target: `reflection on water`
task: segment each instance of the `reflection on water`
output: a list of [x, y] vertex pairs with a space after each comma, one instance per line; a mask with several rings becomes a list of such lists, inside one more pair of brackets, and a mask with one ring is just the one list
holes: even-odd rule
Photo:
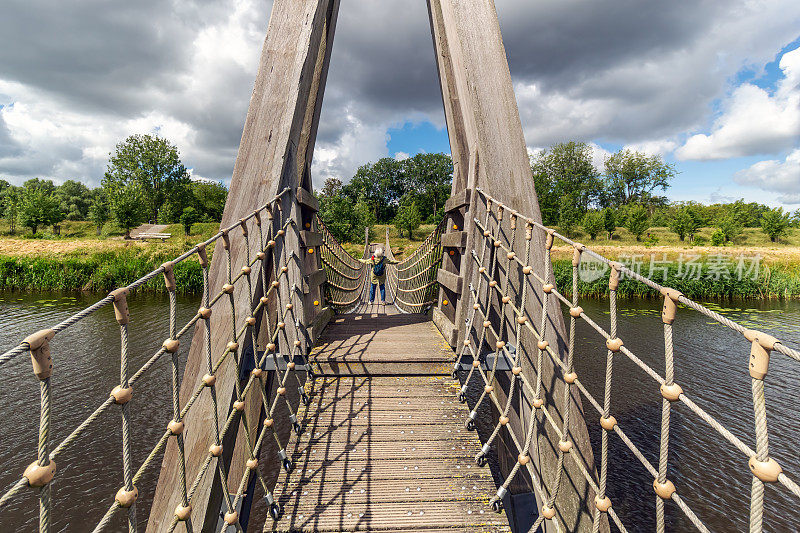
[[[104, 401], [119, 379], [120, 335], [110, 305], [56, 336], [50, 345], [55, 368], [52, 379], [52, 442], [55, 446]], [[57, 462], [58, 472], [52, 484], [53, 514], [53, 531], [91, 531], [111, 504], [115, 493], [122, 484], [121, 410], [112, 406], [75, 444], [66, 449]], [[38, 436], [39, 384], [33, 374], [29, 356], [24, 354], [0, 368], [0, 489], [4, 492], [18, 479], [24, 467], [35, 459]], [[23, 295], [4, 293], [0, 295], [0, 350], [5, 351], [30, 333], [53, 325], [97, 300], [97, 295]], [[162, 358], [137, 384], [131, 404], [134, 465], [140, 465], [158, 440], [171, 416], [171, 364], [169, 358]], [[129, 297], [131, 320], [129, 327], [131, 374], [159, 349], [168, 334], [168, 296], [138, 294]], [[0, 532], [38, 530], [38, 500], [34, 492], [26, 490], [5, 507], [0, 515]], [[160, 464], [160, 458], [139, 483], [140, 497], [137, 503], [140, 525], [146, 518]], [[178, 324], [191, 319], [199, 304], [199, 299], [178, 296]], [[124, 531], [123, 513], [119, 513], [109, 530]], [[184, 362], [189, 343], [181, 345], [180, 360]]]
[[[748, 527], [750, 480], [747, 459], [680, 403], [673, 408], [669, 475], [683, 497], [712, 531], [743, 531]], [[676, 379], [692, 399], [754, 448], [752, 399], [747, 364], [749, 347], [744, 338], [690, 310], [680, 310], [674, 327]], [[58, 443], [101, 403], [119, 379], [119, 332], [110, 305], [56, 337], [51, 346], [56, 369], [53, 376], [53, 443]], [[88, 531], [99, 521], [122, 482], [119, 409], [112, 408], [81, 439], [61, 456], [53, 485], [54, 531]], [[35, 457], [38, 426], [39, 390], [27, 354], [0, 368], [0, 490], [5, 491]], [[652, 464], [657, 464], [661, 398], [657, 384], [622, 354], [615, 359], [611, 413]], [[771, 453], [793, 479], [799, 472], [800, 365], [775, 352], [766, 384]], [[655, 497], [650, 476], [620, 440], [612, 436], [609, 472], [609, 494], [629, 531], [654, 531]], [[96, 300], [97, 296], [2, 294], [0, 298], [0, 348], [4, 351], [29, 333], [54, 324]], [[159, 437], [171, 415], [169, 359], [162, 359], [138, 384], [132, 401], [134, 464], [140, 465]], [[636, 355], [663, 374], [663, 335], [659, 301], [621, 301], [619, 335]], [[137, 295], [130, 298], [132, 322], [130, 326], [132, 369], [136, 369], [159, 348], [168, 331], [167, 296]], [[768, 302], [708, 307], [744, 324], [776, 335], [790, 345], [800, 346], [800, 302]], [[582, 324], [577, 333], [576, 371], [589, 390], [598, 400], [603, 396], [605, 348], [598, 335]], [[797, 502], [780, 486], [767, 486], [765, 500], [765, 529], [769, 531], [800, 531]], [[26, 491], [0, 513], [0, 531], [35, 531], [39, 506], [33, 491]], [[154, 465], [140, 483], [139, 522], [143, 525], [159, 470]], [[668, 531], [693, 531], [693, 527], [673, 503], [667, 505]], [[607, 301], [581, 301], [581, 306], [603, 326], [608, 328]], [[199, 303], [199, 298], [178, 297], [179, 324], [191, 318]], [[600, 428], [594, 416], [588, 425], [595, 454], [599, 458]], [[121, 512], [110, 530], [124, 531]], [[187, 342], [182, 345], [180, 361], [185, 361]]]

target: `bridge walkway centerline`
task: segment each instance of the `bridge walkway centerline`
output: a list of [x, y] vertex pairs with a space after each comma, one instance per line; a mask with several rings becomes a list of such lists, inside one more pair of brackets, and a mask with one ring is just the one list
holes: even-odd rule
[[427, 314], [399, 314], [393, 305], [362, 304], [352, 313], [335, 316], [324, 330], [309, 360], [317, 376], [306, 385], [310, 402], [300, 413], [305, 430], [300, 436], [293, 435], [286, 449], [297, 468], [288, 473], [282, 470], [273, 494], [285, 513], [278, 522], [268, 518], [263, 531], [284, 532], [337, 531], [465, 531], [510, 532], [505, 514], [494, 514], [486, 504], [497, 489], [490, 471], [475, 464], [474, 456], [481, 450], [478, 437], [463, 426], [464, 407], [455, 399], [460, 384], [449, 376], [454, 354]]

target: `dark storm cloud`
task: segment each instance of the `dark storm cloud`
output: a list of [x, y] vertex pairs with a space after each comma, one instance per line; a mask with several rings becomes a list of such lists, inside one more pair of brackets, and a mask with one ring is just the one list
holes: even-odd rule
[[670, 2], [647, 0], [618, 0], [611, 2], [601, 2], [586, 0], [541, 0], [534, 2], [514, 2], [499, 0], [497, 7], [511, 69], [517, 79], [535, 79], [548, 88], [566, 89], [582, 83], [587, 79], [622, 62], [646, 60], [692, 44], [714, 21], [718, 13], [726, 8], [725, 3], [713, 1], [681, 0]]
[[[176, 138], [187, 164], [205, 178], [226, 178], [231, 174], [272, 3], [268, 0], [90, 0], [75, 2], [48, 0], [6, 0], [0, 18], [0, 93], [5, 88], [29, 108], [13, 122], [0, 122], [0, 173], [18, 173], [18, 179], [38, 173], [86, 173], [85, 181], [98, 180], [108, 150], [134, 127], [163, 128]], [[677, 0], [673, 2], [626, 0], [599, 2], [595, 0], [496, 0], [527, 142], [534, 147], [566, 139], [607, 140], [624, 143], [662, 140], [710, 123], [710, 103], [724, 95], [727, 80], [746, 62], [763, 65], [781, 46], [797, 37], [800, 9], [790, 0], [775, 0], [756, 5], [748, 1]], [[441, 125], [443, 112], [425, 1], [401, 0], [343, 0], [318, 135], [318, 162], [327, 173], [347, 177], [358, 164], [385, 154], [385, 129], [408, 121], [429, 120]], [[14, 103], [0, 94], [0, 106]]]

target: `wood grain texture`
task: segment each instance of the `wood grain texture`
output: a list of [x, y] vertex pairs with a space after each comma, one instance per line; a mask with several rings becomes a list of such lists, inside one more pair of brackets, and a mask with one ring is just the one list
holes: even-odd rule
[[493, 513], [485, 503], [496, 488], [489, 470], [475, 465], [473, 458], [481, 445], [474, 434], [463, 429], [464, 406], [452, 400], [457, 382], [441, 377], [342, 377], [318, 378], [310, 389], [311, 402], [304, 414], [305, 433], [290, 442], [288, 448], [298, 468], [290, 474], [281, 472], [274, 496], [284, 506], [285, 516], [279, 521], [267, 520], [263, 531], [417, 531], [421, 529], [456, 531], [510, 531], [505, 516]]
[[[509, 68], [493, 0], [428, 0], [429, 13], [454, 164], [453, 196], [460, 195], [464, 189], [472, 189], [470, 208], [462, 229], [468, 233], [465, 255], [461, 259], [460, 273], [465, 285], [476, 280], [476, 265], [468, 254], [482, 244], [472, 218], [478, 216], [481, 199], [473, 190], [478, 186], [516, 210], [540, 222], [541, 217]], [[582, 499], [594, 497], [586, 482], [568, 462], [568, 476], [573, 485], [560, 492], [556, 504], [562, 524], [570, 531], [587, 531], [590, 525]], [[556, 441], [548, 431], [538, 444], [540, 462], [546, 484], [552, 478], [556, 463]], [[581, 418], [573, 417], [570, 429], [577, 448], [593, 472], [594, 463], [585, 423]], [[564, 355], [565, 327], [559, 311], [551, 315], [547, 339]], [[551, 395], [563, 388], [563, 381], [550, 360], [546, 359], [544, 367], [546, 394]], [[540, 273], [545, 260], [543, 233], [535, 232], [531, 262]], [[513, 318], [495, 302], [490, 314], [497, 318], [506, 315], [506, 325], [501, 334], [511, 341], [513, 336]], [[459, 303], [452, 324], [462, 324], [471, 303], [466, 290]], [[527, 308], [533, 320], [540, 315], [541, 302], [529, 301]], [[504, 469], [507, 473], [514, 461], [513, 453], [508, 455]], [[453, 345], [460, 346], [465, 333], [460, 329]], [[550, 302], [551, 309], [559, 309], [553, 297]], [[512, 422], [520, 434], [522, 428], [517, 420]], [[437, 322], [447, 321], [447, 317], [440, 313]], [[580, 407], [580, 397], [573, 400]]]
[[[311, 186], [308, 172], [331, 47], [339, 0], [276, 0], [273, 5], [267, 35], [235, 165], [222, 223], [223, 228], [263, 205], [284, 187]], [[213, 438], [212, 406], [209, 395], [203, 393], [186, 418], [186, 438], [187, 476], [190, 484], [204, 460]], [[163, 531], [172, 518], [180, 496], [177, 489], [179, 476], [177, 447], [171, 441], [166, 449], [147, 532]], [[302, 285], [303, 269], [318, 270], [319, 264], [308, 260], [294, 261], [284, 251], [298, 250], [299, 228], [293, 226], [287, 232], [285, 242], [276, 247], [276, 254], [290, 264], [289, 283], [281, 283], [282, 301], [289, 301], [291, 284]], [[193, 530], [198, 531], [216, 522], [218, 494], [213, 498], [214, 475], [206, 474], [196, 492], [192, 517]], [[188, 355], [181, 393], [182, 404], [186, 402], [205, 371], [203, 331], [197, 328]], [[217, 360], [229, 339], [232, 326], [231, 312], [223, 312], [224, 299], [212, 316], [212, 353]], [[236, 376], [231, 364], [222, 366], [217, 375], [217, 393], [220, 400], [218, 415], [222, 421], [227, 417], [234, 395]], [[225, 445], [224, 461], [230, 465], [230, 483], [238, 482], [246, 451], [240, 438]], [[246, 284], [240, 282], [233, 293], [237, 324], [241, 324], [249, 312], [249, 297]], [[225, 258], [219, 246], [211, 264], [211, 286], [216, 292], [225, 280]], [[234, 273], [244, 264], [246, 253], [242, 239], [231, 238], [231, 255]], [[246, 411], [253, 431], [261, 411], [260, 398], [252, 392], [247, 401]], [[276, 217], [276, 226], [289, 216], [301, 221], [300, 205], [291, 197], [283, 203], [283, 220]], [[318, 289], [305, 296], [309, 300], [320, 297]], [[296, 313], [305, 313], [302, 306]], [[251, 255], [257, 250], [251, 245]]]

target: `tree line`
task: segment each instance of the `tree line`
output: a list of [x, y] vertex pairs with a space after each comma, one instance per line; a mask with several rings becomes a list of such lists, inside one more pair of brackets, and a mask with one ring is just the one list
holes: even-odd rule
[[[696, 234], [700, 228], [709, 227], [714, 228], [711, 238], [711, 245], [723, 245], [736, 240], [746, 227], [760, 227], [774, 242], [785, 236], [789, 227], [800, 225], [800, 209], [791, 214], [781, 209], [742, 200], [725, 204], [704, 205], [698, 202], [670, 202], [662, 193], [668, 189], [677, 172], [674, 165], [664, 162], [660, 156], [624, 149], [605, 158], [603, 173], [594, 167], [592, 148], [584, 143], [572, 141], [558, 144], [531, 157], [531, 168], [544, 225], [559, 227], [560, 231], [568, 236], [576, 236], [580, 228], [593, 239], [602, 234], [612, 240], [619, 227], [624, 227], [639, 241], [652, 227], [667, 227], [683, 241], [687, 238], [696, 245], [706, 243]], [[649, 241], [658, 240], [653, 235], [647, 235]]]
[[192, 180], [186, 168], [181, 162], [177, 148], [164, 138], [148, 135], [133, 135], [117, 145], [111, 157], [100, 187], [91, 189], [78, 181], [68, 180], [57, 186], [53, 181], [35, 178], [27, 181], [21, 186], [14, 186], [0, 179], [0, 213], [8, 222], [12, 234], [21, 226], [30, 229], [34, 235], [43, 227], [52, 226], [54, 233], [59, 234], [59, 226], [64, 220], [93, 221], [99, 235], [106, 224], [112, 220], [130, 238], [130, 230], [144, 222], [171, 224], [181, 222], [187, 235], [193, 223], [204, 221], [220, 221], [227, 196], [227, 188], [221, 183]]
[[339, 240], [345, 242], [360, 242], [364, 235], [364, 229], [375, 224], [394, 224], [401, 233], [405, 232], [413, 239], [413, 232], [422, 224], [437, 224], [444, 216], [444, 204], [451, 192], [453, 165], [451, 156], [441, 153], [421, 153], [406, 159], [383, 158], [359, 167], [348, 183], [344, 184], [338, 178], [327, 178], [323, 188], [314, 192], [320, 203], [320, 214], [331, 232]]

